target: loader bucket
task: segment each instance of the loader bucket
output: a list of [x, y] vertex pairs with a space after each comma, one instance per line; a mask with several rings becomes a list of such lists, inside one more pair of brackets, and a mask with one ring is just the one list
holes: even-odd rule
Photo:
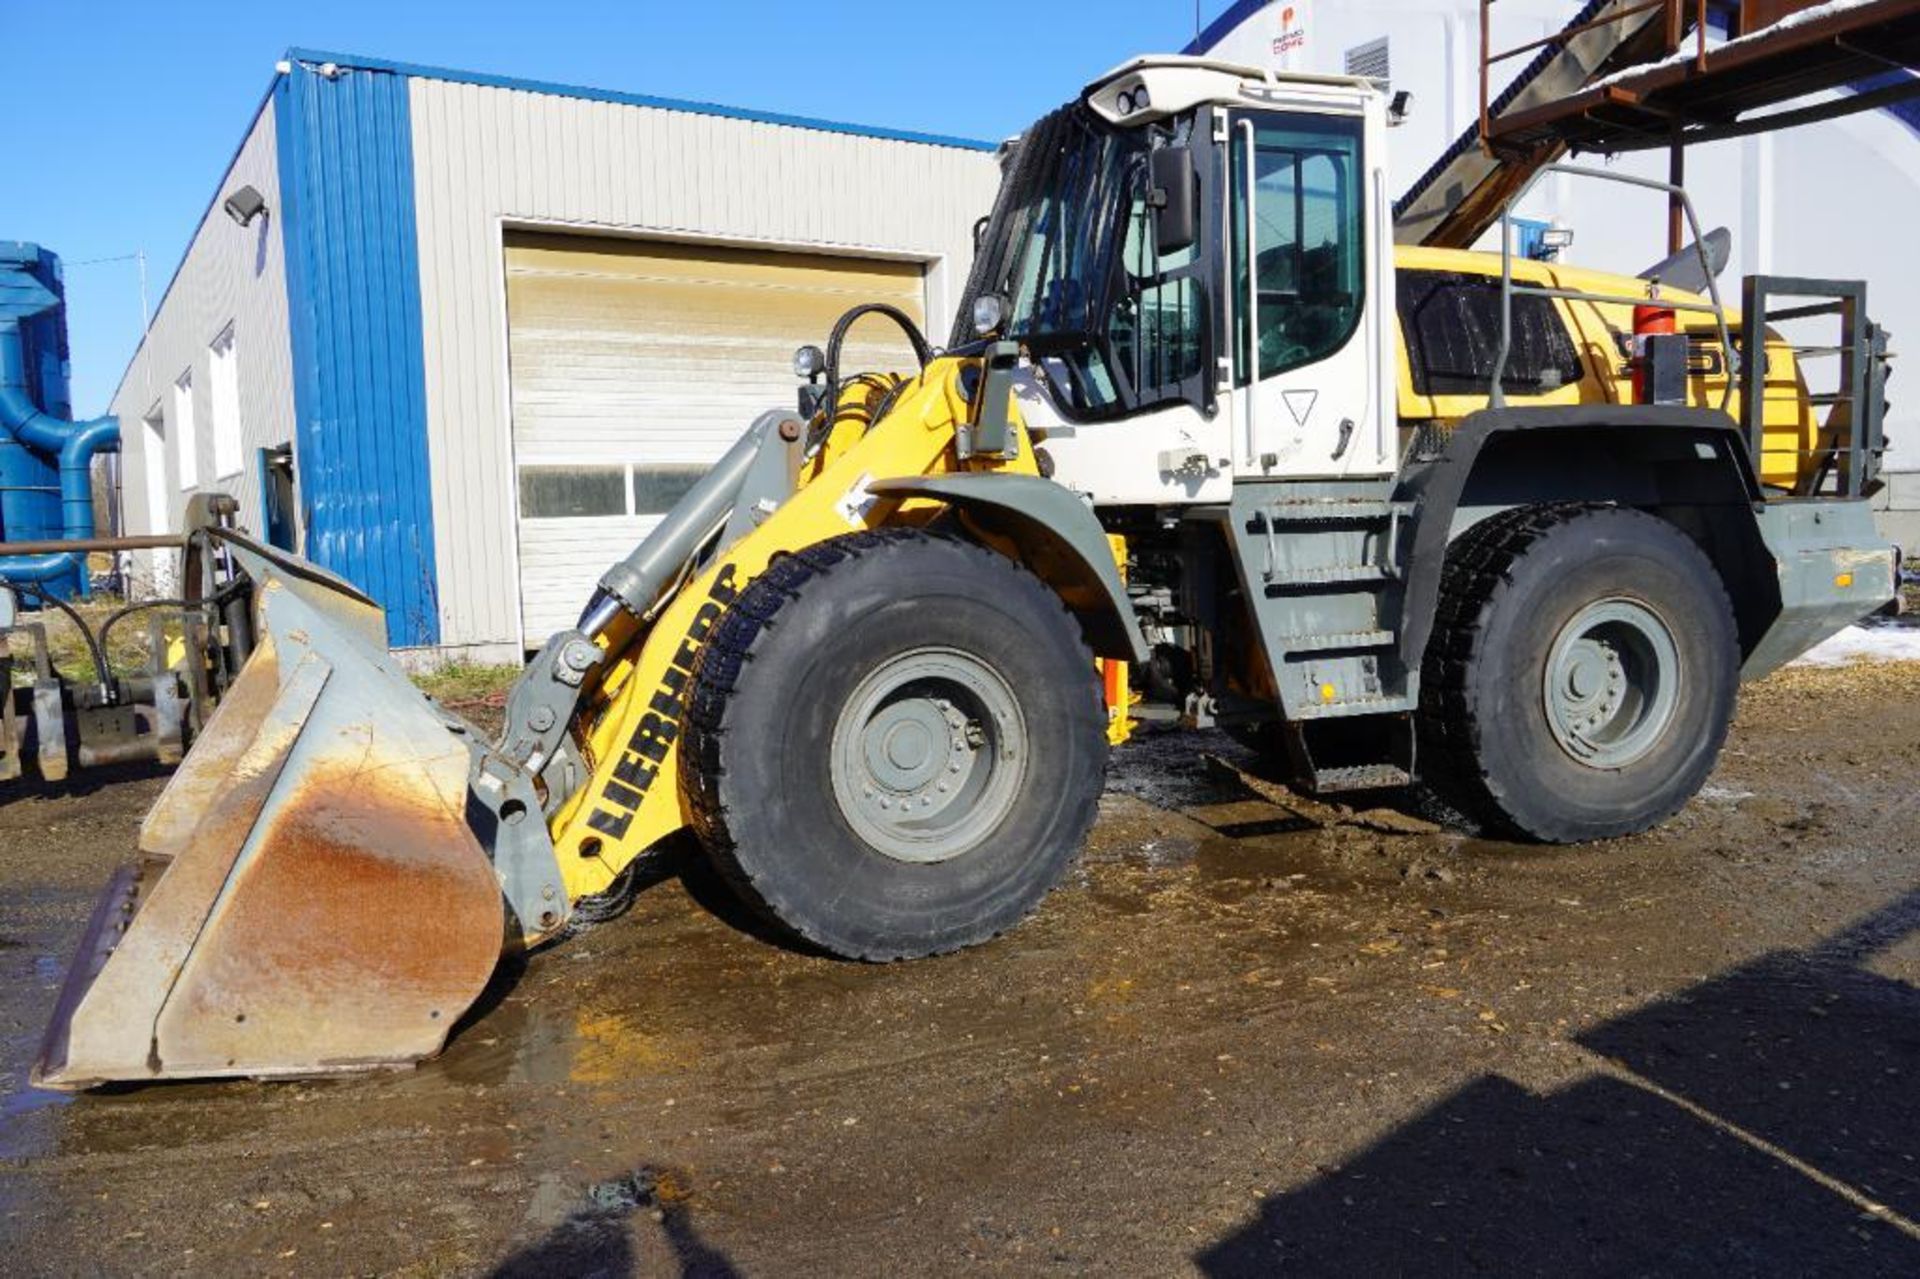
[[249, 543], [233, 549], [254, 581], [258, 640], [254, 653], [141, 827], [138, 860], [118, 874], [97, 906], [67, 976], [34, 1073], [34, 1083], [55, 1088], [182, 1077], [307, 1075], [415, 1062], [440, 1050], [452, 1026], [483, 989], [500, 955], [506, 920], [500, 883], [466, 816], [471, 731], [427, 700], [389, 659], [379, 607], [316, 569]]

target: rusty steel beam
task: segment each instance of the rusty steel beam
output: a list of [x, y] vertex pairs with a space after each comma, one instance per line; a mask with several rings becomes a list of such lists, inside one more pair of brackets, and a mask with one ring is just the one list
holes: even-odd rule
[[1606, 99], [1607, 90], [1624, 89], [1645, 98], [1698, 78], [1710, 77], [1840, 41], [1858, 29], [1913, 14], [1912, 0], [1871, 0], [1857, 7], [1839, 10], [1769, 34], [1760, 31], [1731, 43], [1697, 52], [1695, 57], [1683, 62], [1656, 63], [1635, 71], [1612, 84], [1587, 89], [1553, 103], [1499, 119], [1493, 123], [1494, 132], [1550, 126], [1555, 120], [1578, 116]]
[[0, 556], [59, 554], [71, 552], [100, 553], [149, 549], [179, 549], [185, 546], [186, 538], [183, 534], [159, 534], [73, 540], [55, 540], [0, 542]]

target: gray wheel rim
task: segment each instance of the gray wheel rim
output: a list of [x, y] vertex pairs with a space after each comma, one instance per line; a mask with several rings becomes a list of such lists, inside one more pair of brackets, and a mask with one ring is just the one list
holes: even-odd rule
[[1550, 650], [1544, 676], [1543, 699], [1548, 723], [1561, 748], [1576, 761], [1597, 769], [1620, 769], [1645, 756], [1661, 739], [1672, 720], [1679, 700], [1682, 672], [1676, 643], [1666, 622], [1644, 602], [1610, 597], [1585, 606], [1561, 628]]
[[890, 659], [866, 677], [848, 699], [836, 721], [831, 744], [831, 774], [836, 803], [853, 830], [877, 852], [899, 861], [927, 865], [961, 856], [989, 836], [1014, 805], [1028, 762], [1028, 732], [1017, 700], [1002, 675], [973, 655], [947, 648], [920, 648]]

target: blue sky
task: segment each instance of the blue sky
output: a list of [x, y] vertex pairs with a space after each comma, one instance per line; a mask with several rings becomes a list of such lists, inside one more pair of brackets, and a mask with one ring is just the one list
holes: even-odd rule
[[[83, 416], [103, 411], [141, 332], [138, 280], [133, 262], [83, 263], [145, 250], [155, 306], [285, 48], [298, 46], [987, 139], [1007, 136], [1108, 67], [1138, 52], [1178, 49], [1194, 36], [1192, 0], [979, 0], [959, 7], [898, 0], [775, 4], [765, 0], [494, 1], [315, 0], [302, 4], [216, 0], [0, 0], [0, 83], [7, 89], [10, 173], [0, 180], [0, 238], [39, 241], [67, 261], [75, 408]], [[1204, 0], [1208, 21], [1227, 6], [1225, 0]]]

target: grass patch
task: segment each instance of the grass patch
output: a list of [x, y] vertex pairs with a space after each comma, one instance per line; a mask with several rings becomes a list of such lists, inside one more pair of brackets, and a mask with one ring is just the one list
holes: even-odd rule
[[490, 665], [464, 661], [453, 661], [433, 671], [414, 676], [415, 683], [426, 693], [448, 706], [496, 701], [503, 698], [507, 690], [523, 671], [521, 667], [510, 665]]
[[[71, 682], [93, 682], [95, 668], [86, 641], [66, 614], [55, 607], [44, 607], [35, 612], [21, 612], [17, 625], [39, 625], [45, 628], [49, 657], [58, 675]], [[146, 668], [150, 619], [137, 613], [117, 623], [109, 637], [109, 666], [123, 674]], [[69, 602], [96, 636], [106, 619], [125, 605], [125, 599], [97, 594], [92, 600]], [[34, 681], [33, 648], [27, 636], [14, 635], [5, 642], [14, 660], [12, 676], [14, 685], [29, 685]], [[183, 630], [176, 618], [165, 630], [169, 638], [178, 638]]]

